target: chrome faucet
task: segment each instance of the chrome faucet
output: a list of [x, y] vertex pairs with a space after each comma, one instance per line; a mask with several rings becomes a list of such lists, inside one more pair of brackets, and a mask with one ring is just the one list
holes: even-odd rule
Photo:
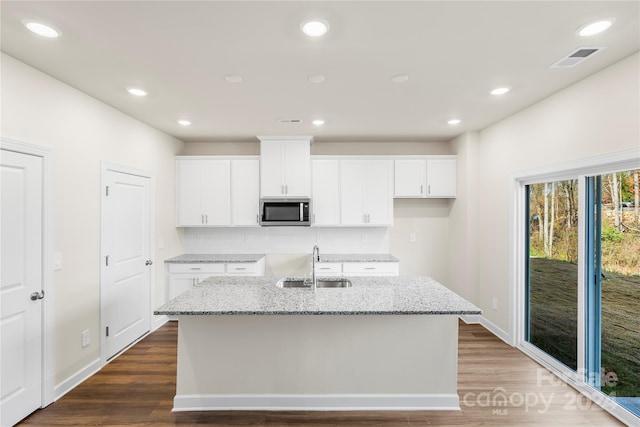
[[312, 252], [312, 261], [311, 265], [312, 287], [313, 292], [315, 293], [317, 288], [317, 280], [315, 270], [315, 265], [316, 261], [320, 262], [320, 253], [318, 245], [314, 245]]

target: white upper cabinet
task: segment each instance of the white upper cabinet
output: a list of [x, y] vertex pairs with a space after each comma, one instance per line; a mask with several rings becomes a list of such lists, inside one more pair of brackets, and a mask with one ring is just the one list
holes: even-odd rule
[[341, 218], [342, 226], [393, 226], [393, 160], [359, 160], [340, 160]]
[[259, 159], [249, 159], [245, 160], [231, 160], [231, 210], [232, 216], [231, 225], [238, 226], [259, 226]]
[[317, 226], [340, 226], [340, 169], [338, 160], [312, 160], [312, 206], [313, 212], [312, 225]]
[[260, 187], [261, 197], [310, 197], [311, 190], [310, 179], [310, 162], [310, 151], [311, 137], [268, 137], [260, 136]]
[[401, 160], [395, 160], [395, 189], [394, 193], [396, 198], [418, 198], [425, 197], [427, 187], [426, 160], [422, 159], [405, 159]]
[[426, 197], [439, 198], [456, 198], [456, 177], [457, 173], [456, 168], [457, 159], [428, 159], [426, 168], [427, 170], [427, 190]]
[[230, 160], [177, 160], [176, 168], [177, 184], [177, 226], [222, 226], [230, 224]]
[[456, 198], [456, 158], [429, 158], [427, 159], [395, 159], [395, 174], [394, 197], [399, 198]]

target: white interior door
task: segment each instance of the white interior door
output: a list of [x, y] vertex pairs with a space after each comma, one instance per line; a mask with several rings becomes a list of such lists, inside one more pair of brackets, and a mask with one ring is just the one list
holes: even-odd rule
[[42, 400], [42, 305], [43, 290], [42, 248], [42, 157], [1, 150], [1, 175], [0, 179], [1, 189], [1, 232], [0, 331], [1, 342], [0, 353], [1, 368], [0, 405], [0, 425], [5, 426], [13, 425], [41, 406]]
[[102, 223], [103, 268], [102, 303], [106, 352], [106, 358], [109, 359], [150, 330], [151, 318], [151, 280], [150, 254], [151, 250], [150, 209], [150, 178], [106, 170], [104, 180], [108, 188], [103, 192], [104, 204]]

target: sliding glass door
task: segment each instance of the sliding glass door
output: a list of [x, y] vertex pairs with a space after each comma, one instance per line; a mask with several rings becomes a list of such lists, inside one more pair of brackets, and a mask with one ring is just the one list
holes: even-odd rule
[[590, 383], [595, 387], [635, 414], [640, 417], [640, 218], [638, 170], [627, 171], [588, 177], [586, 194], [589, 212], [586, 218], [587, 251], [586, 280], [587, 346], [586, 357]]
[[598, 396], [615, 402], [640, 420], [640, 168], [599, 174], [567, 174], [571, 179], [533, 181], [524, 186], [525, 241], [524, 262], [524, 342], [535, 347], [534, 352], [561, 373], [574, 373], [579, 383], [591, 386]]

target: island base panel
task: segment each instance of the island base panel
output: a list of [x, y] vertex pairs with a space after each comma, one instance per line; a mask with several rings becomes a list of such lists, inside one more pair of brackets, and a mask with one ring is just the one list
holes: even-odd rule
[[231, 315], [227, 316], [179, 316], [177, 387], [173, 411], [207, 410], [398, 410], [459, 409], [457, 390], [457, 355], [458, 317], [454, 315], [401, 315], [323, 316], [272, 315], [252, 316]]

